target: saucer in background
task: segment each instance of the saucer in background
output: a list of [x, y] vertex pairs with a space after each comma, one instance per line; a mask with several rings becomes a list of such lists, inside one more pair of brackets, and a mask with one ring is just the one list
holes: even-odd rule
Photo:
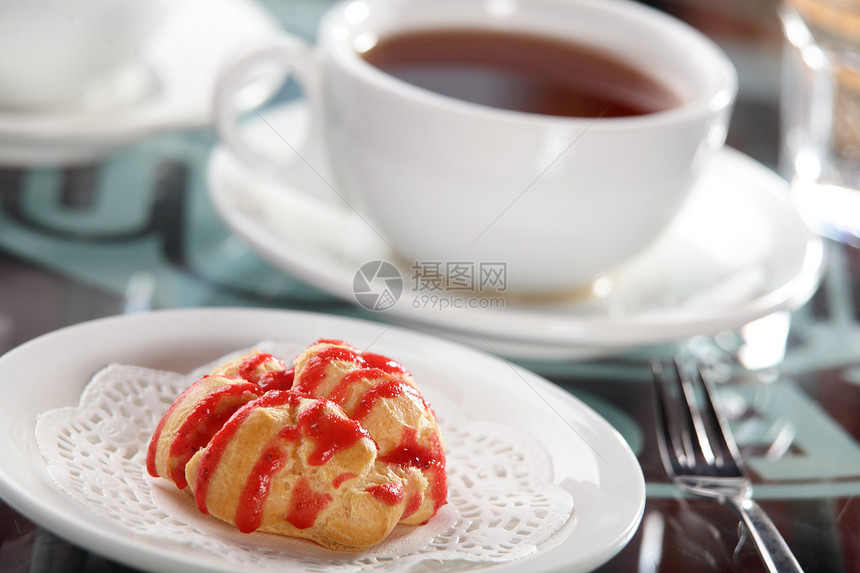
[[178, 0], [171, 2], [160, 29], [143, 49], [141, 61], [131, 62], [102, 83], [91, 88], [73, 103], [45, 108], [42, 112], [0, 111], [0, 165], [23, 166], [80, 163], [97, 159], [115, 148], [160, 132], [207, 126], [212, 120], [211, 101], [216, 77], [223, 63], [243, 44], [279, 32], [280, 24], [252, 0]]
[[[397, 301], [379, 314], [380, 319], [397, 321], [510, 357], [524, 359], [577, 359], [733, 329], [777, 311], [796, 309], [810, 298], [819, 284], [824, 262], [824, 242], [811, 232], [788, 200], [788, 184], [770, 170], [732, 148], [723, 149], [707, 167], [676, 221], [656, 243], [634, 260], [581, 289], [550, 299], [523, 300], [505, 296], [500, 309], [486, 303], [492, 296], [465, 296], [452, 292], [423, 292], [416, 288], [411, 261], [401, 261], [367, 221], [338, 196], [348, 197], [324, 164], [309, 166], [319, 180], [313, 193], [307, 190], [307, 181], [278, 180], [249, 168], [223, 147], [213, 151], [207, 173], [211, 198], [226, 224], [262, 256], [282, 270], [333, 295], [355, 302], [354, 281], [359, 268], [370, 261], [386, 261], [397, 267], [404, 286]], [[308, 123], [303, 103], [290, 103], [265, 111], [265, 121], [249, 122], [245, 137], [264, 146], [296, 145]]]

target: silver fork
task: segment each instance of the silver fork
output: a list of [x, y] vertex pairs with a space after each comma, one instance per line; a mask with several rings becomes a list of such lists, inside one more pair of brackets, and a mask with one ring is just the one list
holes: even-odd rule
[[699, 366], [691, 376], [677, 359], [671, 369], [654, 362], [652, 369], [655, 391], [655, 406], [659, 449], [667, 474], [682, 491], [715, 499], [732, 507], [747, 527], [768, 570], [773, 573], [796, 572], [803, 571], [773, 522], [751, 497], [752, 489], [750, 481], [745, 475], [741, 457], [725, 420], [715, 408], [711, 383], [705, 370]]

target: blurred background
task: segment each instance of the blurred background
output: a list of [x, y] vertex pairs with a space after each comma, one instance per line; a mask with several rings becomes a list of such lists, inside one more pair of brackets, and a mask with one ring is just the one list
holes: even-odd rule
[[[275, 270], [229, 233], [209, 204], [203, 166], [217, 138], [211, 127], [203, 126], [158, 133], [108, 151], [104, 159], [70, 165], [15, 165], [12, 160], [0, 169], [0, 352], [40, 334], [82, 319], [144, 308], [233, 304], [312, 309], [322, 306], [358, 316], [363, 313]], [[727, 143], [772, 168], [779, 168], [779, 90], [782, 39], [775, 0], [673, 0], [650, 2], [655, 7], [675, 15], [711, 36], [729, 53], [740, 74], [740, 90]], [[255, 5], [284, 29], [313, 42], [316, 20], [332, 4], [327, 0], [261, 0]], [[290, 82], [279, 95], [280, 100], [298, 97], [299, 91]], [[206, 11], [216, 11], [223, 9], [215, 2]], [[3, 139], [0, 112], [0, 146]], [[194, 33], [186, 41], [195, 42]]]

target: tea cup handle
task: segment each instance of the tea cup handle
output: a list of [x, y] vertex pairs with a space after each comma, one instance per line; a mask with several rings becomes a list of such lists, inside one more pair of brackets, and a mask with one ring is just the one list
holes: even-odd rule
[[[321, 111], [321, 71], [313, 48], [302, 40], [293, 36], [283, 34], [278, 37], [248, 48], [224, 67], [217, 80], [215, 88], [214, 111], [216, 128], [223, 143], [238, 159], [254, 169], [264, 171], [279, 178], [288, 178], [299, 187], [319, 187], [319, 181], [310, 181], [302, 184], [300, 180], [318, 177], [326, 170], [326, 161], [322, 139], [324, 115]], [[294, 134], [276, 134], [284, 144], [272, 153], [266, 153], [250, 144], [242, 135], [242, 130], [238, 122], [237, 113], [250, 106], [237, 105], [237, 100], [251, 72], [266, 65], [274, 65], [289, 71], [302, 89], [309, 114], [309, 127], [298, 145], [286, 142], [294, 139]], [[269, 125], [272, 130], [277, 131], [277, 126]]]

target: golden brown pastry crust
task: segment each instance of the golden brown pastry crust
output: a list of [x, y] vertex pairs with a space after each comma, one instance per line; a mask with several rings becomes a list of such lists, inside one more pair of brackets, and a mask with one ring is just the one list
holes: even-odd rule
[[150, 442], [146, 466], [150, 475], [165, 477], [181, 489], [186, 488], [185, 465], [197, 450], [204, 446], [234, 412], [244, 404], [257, 398], [261, 394], [257, 387], [241, 379], [214, 375], [201, 378], [180, 394], [162, 418]]
[[418, 390], [409, 372], [389, 358], [359, 351], [340, 341], [320, 340], [294, 360], [294, 372], [276, 358], [256, 351], [220, 366], [182, 393], [164, 416], [152, 438], [147, 464], [150, 475], [165, 477], [195, 496], [199, 508], [247, 532], [258, 530], [309, 539], [331, 549], [356, 551], [384, 540], [397, 523], [424, 524], [445, 503], [447, 495], [443, 441], [434, 414]]
[[444, 478], [444, 442], [434, 413], [418, 390], [411, 374], [400, 365], [386, 358], [359, 352], [349, 345], [339, 341], [320, 341], [307, 349], [294, 360], [295, 373], [294, 388], [298, 392], [329, 399], [340, 405], [348, 416], [360, 422], [367, 430], [379, 448], [379, 461], [404, 480], [405, 495], [411, 500], [401, 522], [411, 524], [422, 524], [434, 515], [447, 498], [447, 484]]

